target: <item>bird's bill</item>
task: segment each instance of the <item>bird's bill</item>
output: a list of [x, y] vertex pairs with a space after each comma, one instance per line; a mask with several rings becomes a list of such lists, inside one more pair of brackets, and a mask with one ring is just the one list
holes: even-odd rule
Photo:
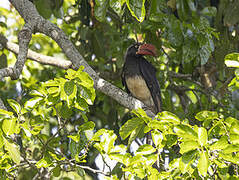
[[140, 45], [138, 49], [137, 54], [146, 55], [157, 56], [156, 51], [156, 49], [154, 45], [150, 44], [144, 44]]

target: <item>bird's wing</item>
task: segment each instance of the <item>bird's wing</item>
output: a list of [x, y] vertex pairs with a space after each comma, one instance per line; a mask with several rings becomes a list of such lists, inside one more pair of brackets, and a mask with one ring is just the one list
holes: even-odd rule
[[127, 86], [125, 76], [124, 69], [125, 71], [125, 66], [124, 64], [123, 69], [121, 74], [122, 84], [125, 88], [127, 93], [130, 94], [130, 92]]
[[158, 81], [156, 77], [156, 70], [154, 66], [142, 57], [139, 61], [140, 70], [143, 77], [149, 89], [153, 100], [156, 107], [157, 112], [160, 112], [161, 110], [161, 97], [160, 86]]

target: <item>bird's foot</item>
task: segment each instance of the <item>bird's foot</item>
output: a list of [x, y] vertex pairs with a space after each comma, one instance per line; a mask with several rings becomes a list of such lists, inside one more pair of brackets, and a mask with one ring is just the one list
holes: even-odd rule
[[152, 108], [148, 108], [150, 107], [144, 105], [142, 108], [150, 118], [154, 118], [155, 117], [155, 113], [154, 115]]

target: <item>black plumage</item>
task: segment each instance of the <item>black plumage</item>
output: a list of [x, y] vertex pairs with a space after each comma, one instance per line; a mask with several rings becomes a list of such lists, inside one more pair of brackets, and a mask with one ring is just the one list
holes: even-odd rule
[[126, 89], [127, 93], [131, 94], [131, 95], [140, 100], [151, 110], [155, 113], [157, 113], [161, 111], [161, 99], [160, 86], [156, 77], [156, 70], [154, 66], [143, 57], [145, 55], [150, 55], [154, 56], [155, 54], [155, 50], [153, 45], [147, 44], [136, 43], [128, 48], [125, 57], [125, 62], [123, 67], [122, 76], [122, 82]]

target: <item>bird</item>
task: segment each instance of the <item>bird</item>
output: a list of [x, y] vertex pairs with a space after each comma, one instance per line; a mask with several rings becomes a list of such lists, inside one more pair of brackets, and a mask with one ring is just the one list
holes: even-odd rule
[[122, 83], [125, 88], [127, 93], [138, 99], [144, 103], [152, 112], [156, 114], [161, 111], [161, 97], [160, 86], [158, 81], [156, 77], [156, 68], [149, 62], [144, 58], [145, 55], [152, 56], [156, 56], [156, 50], [155, 46], [151, 44], [141, 43], [138, 42], [128, 47], [124, 58], [125, 60], [123, 67], [121, 76], [122, 80]]

